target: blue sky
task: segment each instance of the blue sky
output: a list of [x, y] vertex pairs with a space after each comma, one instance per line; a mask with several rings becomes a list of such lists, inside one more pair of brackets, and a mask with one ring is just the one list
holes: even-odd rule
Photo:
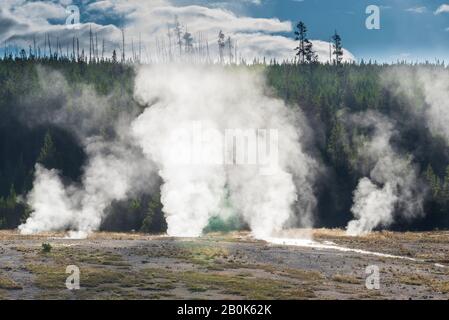
[[[357, 60], [364, 59], [390, 62], [400, 59], [433, 61], [437, 59], [449, 61], [449, 0], [246, 0], [104, 0], [100, 1], [86, 0], [45, 0], [41, 1], [1, 0], [6, 2], [0, 10], [0, 42], [25, 44], [35, 36], [41, 43], [46, 33], [63, 40], [67, 36], [69, 44], [72, 36], [76, 36], [86, 43], [91, 27], [101, 39], [105, 39], [110, 49], [117, 49], [120, 44], [120, 27], [126, 26], [129, 41], [135, 41], [140, 33], [147, 49], [154, 50], [156, 37], [160, 40], [167, 35], [167, 24], [172, 24], [175, 15], [179, 16], [184, 28], [196, 36], [200, 34], [216, 46], [216, 35], [220, 29], [235, 39], [241, 53], [249, 59], [254, 55], [277, 56], [283, 59], [292, 57], [293, 35], [291, 25], [301, 19], [308, 25], [310, 39], [319, 40], [314, 43], [322, 58], [327, 56], [329, 38], [336, 28], [342, 37], [344, 46], [348, 51], [347, 57], [352, 59], [351, 53]], [[64, 24], [67, 15], [64, 8], [71, 4], [79, 5], [81, 15], [81, 28], [75, 32], [66, 30]], [[376, 5], [380, 7], [381, 30], [369, 30], [364, 26], [367, 16], [365, 12], [367, 5]], [[437, 14], [438, 8], [446, 9]]]
[[[377, 59], [383, 61], [389, 61], [404, 58], [411, 60], [421, 60], [428, 59], [432, 60], [436, 58], [449, 60], [449, 27], [449, 13], [434, 14], [438, 8], [449, 1], [428, 0], [424, 1], [406, 0], [385, 0], [381, 1], [367, 0], [269, 0], [252, 1], [248, 0], [244, 5], [236, 6], [231, 3], [227, 8], [239, 10], [241, 14], [246, 14], [254, 17], [277, 18], [284, 20], [296, 21], [300, 19], [306, 22], [312, 39], [327, 40], [336, 28], [344, 40], [344, 46], [348, 49], [359, 59]], [[368, 30], [365, 26], [365, 21], [368, 16], [365, 12], [367, 5], [378, 5], [381, 10], [381, 30]], [[186, 1], [177, 1], [184, 4], [193, 3], [213, 5], [217, 3], [223, 5], [223, 1]]]
[[[442, 13], [435, 16], [435, 11], [443, 4], [448, 2], [432, 0], [421, 1], [399, 0], [378, 1], [352, 0], [306, 0], [302, 1], [286, 0], [265, 0], [259, 5], [249, 5], [248, 11], [254, 16], [263, 17], [274, 16], [282, 19], [295, 21], [299, 18], [305, 21], [309, 28], [311, 38], [326, 40], [334, 29], [338, 30], [344, 40], [344, 44], [357, 58], [389, 60], [404, 56], [410, 59], [426, 59], [443, 58], [449, 60], [449, 32], [445, 30], [449, 27], [449, 13]], [[378, 5], [381, 9], [381, 30], [368, 30], [365, 26], [366, 17], [365, 10], [368, 5]]]

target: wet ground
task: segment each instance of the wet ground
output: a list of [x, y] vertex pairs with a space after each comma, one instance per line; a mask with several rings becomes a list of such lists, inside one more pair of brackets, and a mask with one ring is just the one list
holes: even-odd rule
[[[394, 233], [390, 232], [374, 233], [364, 237], [347, 237], [341, 230], [312, 230], [315, 244], [304, 246], [285, 245], [282, 241], [277, 244], [252, 239], [248, 233], [214, 234], [198, 239], [175, 239], [162, 236], [130, 234], [97, 233], [84, 240], [63, 239], [63, 234], [48, 234], [37, 236], [22, 236], [13, 231], [0, 231], [0, 299], [7, 299], [449, 299], [449, 232], [411, 233]], [[66, 289], [66, 268], [70, 265], [78, 266], [80, 273], [80, 290], [70, 290]], [[369, 284], [376, 284], [375, 274], [367, 273], [368, 266], [379, 270], [379, 289], [367, 288], [367, 276]]]

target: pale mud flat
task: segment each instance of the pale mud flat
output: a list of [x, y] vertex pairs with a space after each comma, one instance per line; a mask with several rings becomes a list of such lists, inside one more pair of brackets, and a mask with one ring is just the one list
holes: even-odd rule
[[[7, 299], [449, 299], [449, 232], [407, 233], [380, 232], [361, 237], [347, 237], [342, 230], [297, 230], [289, 232], [284, 240], [272, 239], [274, 243], [253, 239], [248, 233], [210, 234], [198, 239], [176, 239], [163, 236], [153, 236], [138, 234], [94, 233], [88, 239], [78, 240], [64, 239], [64, 234], [45, 234], [33, 236], [21, 236], [15, 231], [0, 231], [0, 299]], [[70, 264], [80, 268], [80, 289], [71, 291], [66, 288], [66, 268]], [[380, 289], [367, 289], [366, 284], [366, 267], [376, 265], [380, 272]], [[52, 246], [49, 252], [43, 252], [42, 243], [48, 243]], [[305, 237], [313, 237], [313, 242]]]

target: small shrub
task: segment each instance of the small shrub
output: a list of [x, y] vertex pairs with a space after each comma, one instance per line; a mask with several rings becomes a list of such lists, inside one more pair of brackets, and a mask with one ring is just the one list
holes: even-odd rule
[[52, 247], [50, 243], [42, 243], [42, 252], [47, 253], [49, 253], [51, 251]]

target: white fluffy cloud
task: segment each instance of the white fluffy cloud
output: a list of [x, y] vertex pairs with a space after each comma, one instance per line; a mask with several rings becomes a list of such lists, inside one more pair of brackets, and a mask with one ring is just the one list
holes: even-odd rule
[[449, 13], [449, 4], [443, 4], [438, 7], [438, 9], [433, 13], [436, 15], [443, 13]]
[[427, 8], [423, 6], [419, 7], [412, 7], [405, 10], [408, 12], [409, 12], [417, 14], [421, 14], [426, 12], [427, 10]]
[[[123, 21], [126, 38], [126, 50], [129, 55], [133, 43], [136, 47], [140, 37], [142, 44], [142, 60], [151, 60], [160, 53], [161, 47], [175, 46], [173, 38], [170, 46], [167, 35], [168, 29], [173, 27], [175, 16], [177, 16], [184, 29], [191, 33], [194, 39], [202, 38], [203, 44], [207, 42], [212, 56], [218, 57], [218, 34], [220, 30], [232, 38], [237, 48], [238, 56], [250, 61], [256, 57], [270, 59], [291, 59], [294, 55], [293, 48], [297, 47], [293, 39], [284, 35], [294, 33], [291, 21], [281, 21], [276, 18], [256, 18], [239, 15], [217, 4], [230, 2], [228, 1], [216, 1], [213, 7], [202, 5], [193, 5], [175, 6], [177, 0], [155, 0], [149, 1], [127, 0], [103, 0], [90, 3], [81, 8], [81, 25], [79, 29], [73, 30], [67, 29], [63, 23], [66, 16], [65, 7], [70, 1], [49, 1], [31, 2], [20, 0], [5, 0], [6, 4], [0, 12], [0, 26], [4, 26], [0, 32], [0, 41], [7, 41], [25, 45], [35, 36], [42, 47], [46, 33], [54, 39], [58, 37], [62, 46], [71, 46], [73, 36], [79, 37], [81, 46], [89, 50], [89, 29], [96, 33], [100, 42], [105, 39], [107, 53], [110, 54], [114, 49], [121, 53], [121, 25], [90, 22], [93, 21]], [[329, 57], [329, 43], [321, 41], [313, 41], [315, 48], [321, 61], [327, 61]], [[345, 51], [345, 61], [355, 59], [350, 52]], [[246, 0], [254, 5], [259, 5], [260, 1]], [[58, 18], [61, 24], [49, 23]], [[87, 18], [92, 21], [82, 21]]]

